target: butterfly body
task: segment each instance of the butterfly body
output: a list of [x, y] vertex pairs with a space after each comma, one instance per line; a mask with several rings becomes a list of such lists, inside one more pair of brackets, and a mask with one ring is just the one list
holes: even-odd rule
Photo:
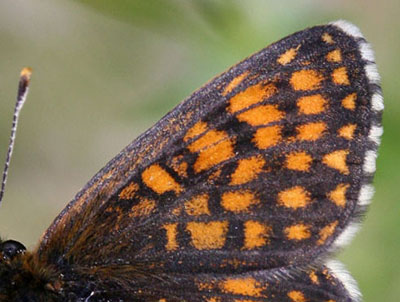
[[[227, 301], [350, 302], [359, 301], [359, 294], [340, 265], [325, 259], [349, 240], [366, 208], [373, 191], [370, 185], [375, 168], [375, 158], [381, 132], [380, 121], [383, 105], [375, 63], [369, 46], [356, 27], [343, 21], [315, 27], [294, 34], [264, 49], [225, 72], [194, 93], [146, 132], [131, 143], [92, 179], [57, 218], [43, 236], [37, 249], [0, 262], [0, 272], [13, 273], [18, 281], [12, 285], [0, 274], [0, 301], [99, 301], [218, 302]], [[33, 280], [41, 280], [34, 286], [18, 277], [27, 273]], [[18, 287], [31, 290], [24, 297], [14, 291]]]

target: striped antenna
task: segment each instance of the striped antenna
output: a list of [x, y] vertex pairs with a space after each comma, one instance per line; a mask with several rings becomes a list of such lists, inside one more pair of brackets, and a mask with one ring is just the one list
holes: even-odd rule
[[13, 120], [11, 131], [10, 140], [6, 159], [4, 168], [0, 194], [0, 206], [2, 201], [5, 189], [6, 181], [7, 181], [8, 171], [15, 141], [17, 126], [20, 112], [25, 102], [28, 92], [29, 88], [29, 84], [31, 76], [32, 70], [31, 68], [23, 68], [20, 74], [20, 78], [19, 83], [16, 103], [14, 111]]

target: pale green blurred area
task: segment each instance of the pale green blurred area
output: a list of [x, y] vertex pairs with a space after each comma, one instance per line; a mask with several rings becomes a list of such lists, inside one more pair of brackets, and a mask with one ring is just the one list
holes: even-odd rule
[[399, 63], [400, 43], [400, 0], [368, 1], [363, 0], [353, 1], [251, 1], [171, 0], [144, 1], [122, 0], [104, 1], [96, 0], [74, 1], [48, 0], [1, 0], [0, 5], [0, 165], [5, 157], [19, 72], [26, 65], [33, 67], [34, 71], [29, 98], [23, 111], [5, 199], [0, 209], [0, 233], [2, 237], [17, 239], [33, 249], [41, 234], [76, 192], [109, 160], [135, 137], [154, 123], [184, 98], [211, 78], [250, 54], [291, 33], [306, 27], [343, 18], [355, 23], [373, 45], [382, 79], [382, 85], [385, 97], [384, 134], [375, 182], [377, 192], [362, 229], [350, 245], [339, 256], [358, 282], [366, 302], [379, 301], [398, 302], [400, 294], [400, 172], [399, 105], [400, 88]]

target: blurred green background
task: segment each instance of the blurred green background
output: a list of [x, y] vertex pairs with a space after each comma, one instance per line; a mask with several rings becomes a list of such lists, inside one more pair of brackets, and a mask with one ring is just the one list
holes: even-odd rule
[[377, 192], [362, 229], [354, 241], [339, 256], [358, 281], [366, 302], [379, 301], [398, 302], [400, 294], [400, 201], [400, 141], [398, 137], [400, 126], [400, 88], [399, 63], [400, 43], [400, 0], [365, 1], [331, 1], [303, 0], [291, 1], [155, 0], [151, 1], [135, 0], [87, 0], [83, 1], [39, 0], [2, 0], [0, 6], [0, 165], [5, 157], [19, 72], [22, 67], [27, 65], [34, 68], [30, 94], [22, 115], [17, 142], [4, 201], [0, 211], [0, 234], [4, 237], [20, 240], [30, 247], [34, 247], [40, 235], [77, 191], [110, 159], [134, 138], [154, 123], [181, 100], [208, 80], [243, 58], [288, 34], [306, 27], [339, 19], [346, 19], [356, 24], [373, 45], [382, 79], [382, 84], [385, 97], [384, 134], [375, 182]]

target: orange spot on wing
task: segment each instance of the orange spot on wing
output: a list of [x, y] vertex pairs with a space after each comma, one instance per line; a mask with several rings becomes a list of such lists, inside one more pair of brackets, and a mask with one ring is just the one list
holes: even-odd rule
[[207, 129], [208, 128], [207, 123], [203, 122], [199, 121], [201, 122], [197, 122], [193, 127], [189, 129], [183, 139], [185, 141], [187, 141], [205, 132]]
[[308, 205], [311, 200], [310, 197], [310, 193], [300, 186], [296, 186], [285, 190], [278, 193], [278, 203], [281, 205], [286, 207], [295, 209], [304, 207]]
[[229, 93], [241, 83], [249, 74], [248, 70], [247, 72], [246, 70], [245, 72], [239, 75], [232, 79], [230, 83], [225, 87], [223, 92], [222, 93], [224, 96], [228, 94]]
[[326, 57], [327, 61], [332, 62], [341, 62], [342, 60], [341, 52], [340, 49], [335, 49], [327, 54]]
[[254, 205], [259, 203], [259, 200], [255, 198], [254, 194], [248, 191], [239, 191], [235, 192], [226, 192], [222, 194], [221, 201], [221, 205], [227, 210], [237, 213], [245, 211], [248, 211], [250, 206]]
[[228, 137], [227, 133], [223, 131], [211, 130], [201, 137], [190, 144], [187, 148], [192, 152], [199, 152], [199, 155], [194, 165], [194, 169], [197, 173], [201, 171], [206, 170], [221, 162], [230, 158], [234, 156], [233, 149], [233, 144], [232, 140]]
[[272, 229], [271, 227], [257, 221], [253, 221], [249, 220], [251, 221], [246, 221], [244, 224], [244, 248], [247, 249], [252, 249], [260, 247], [266, 245], [268, 242], [268, 236]]
[[321, 138], [324, 133], [326, 129], [326, 124], [323, 122], [310, 122], [310, 123], [302, 125], [297, 126], [296, 129], [298, 133], [297, 135], [297, 139], [302, 140], [306, 140], [313, 141], [318, 139]]
[[347, 71], [346, 67], [339, 67], [332, 72], [332, 79], [335, 84], [340, 85], [349, 85], [350, 83], [349, 79], [348, 78]]
[[339, 136], [340, 136], [346, 139], [351, 140], [354, 138], [354, 133], [357, 126], [358, 125], [352, 124], [348, 124], [339, 129], [338, 132]]
[[327, 197], [337, 205], [341, 207], [344, 207], [346, 204], [346, 193], [347, 189], [351, 186], [348, 184], [339, 184], [334, 190], [328, 193]]
[[216, 221], [207, 223], [203, 222], [191, 222], [187, 223], [186, 229], [190, 232], [193, 246], [198, 250], [202, 250], [219, 249], [223, 247], [225, 243], [226, 239], [226, 235], [228, 230], [228, 221]]
[[302, 171], [308, 171], [312, 162], [312, 157], [308, 154], [305, 152], [293, 152], [286, 157], [286, 166], [288, 169]]
[[338, 221], [336, 221], [326, 226], [320, 230], [319, 234], [320, 238], [317, 242], [318, 245], [322, 245], [327, 239], [329, 237], [333, 234], [338, 224]]
[[246, 122], [250, 125], [255, 126], [267, 124], [271, 122], [278, 121], [284, 117], [284, 112], [277, 109], [279, 107], [276, 105], [261, 105], [254, 108], [248, 110], [238, 115], [237, 117], [239, 121]]
[[302, 240], [307, 239], [311, 237], [311, 233], [309, 229], [309, 226], [307, 226], [303, 224], [297, 224], [285, 228], [284, 233], [285, 231], [286, 237], [290, 240]]
[[316, 114], [320, 113], [324, 111], [327, 104], [327, 102], [320, 94], [316, 94], [316, 95], [307, 96], [299, 98], [297, 102], [297, 105], [299, 109], [299, 113], [306, 114]]
[[265, 127], [257, 129], [256, 133], [255, 133], [252, 141], [254, 142], [259, 149], [265, 149], [269, 147], [273, 146], [280, 142], [282, 140], [281, 133], [281, 127], [279, 126], [272, 126], [268, 127]]
[[131, 213], [128, 215], [131, 217], [138, 217], [147, 216], [152, 213], [153, 209], [154, 210], [156, 205], [154, 200], [145, 198], [144, 199], [139, 202], [139, 203], [135, 205], [131, 208]]
[[255, 279], [250, 277], [244, 278], [236, 278], [228, 279], [224, 281], [221, 282], [220, 286], [222, 291], [226, 293], [256, 297], [261, 297], [262, 292], [263, 288], [259, 282]]
[[293, 73], [291, 77], [290, 82], [294, 90], [311, 90], [318, 89], [320, 86], [321, 81], [324, 79], [322, 75], [318, 72], [314, 70], [301, 70]]
[[208, 206], [208, 198], [209, 198], [207, 194], [202, 194], [196, 196], [190, 200], [186, 202], [184, 206], [185, 210], [188, 215], [196, 216], [203, 215], [210, 215], [210, 212]]
[[241, 184], [246, 183], [255, 179], [262, 170], [263, 165], [264, 166], [265, 162], [263, 158], [259, 156], [254, 156], [252, 157], [239, 160], [237, 168], [231, 176], [231, 180], [230, 184], [233, 185], [237, 185]]
[[284, 53], [280, 55], [280, 56], [277, 60], [278, 63], [282, 65], [285, 65], [289, 63], [296, 57], [298, 49], [299, 49], [300, 45], [298, 47], [289, 49]]
[[357, 98], [357, 94], [356, 93], [352, 93], [345, 97], [341, 102], [343, 107], [349, 110], [354, 110], [356, 107], [356, 102], [355, 102]]
[[168, 191], [173, 191], [176, 193], [180, 193], [182, 190], [181, 186], [175, 180], [170, 174], [157, 164], [153, 164], [145, 169], [142, 173], [142, 179], [145, 184], [154, 191], [159, 194], [164, 193]]
[[234, 156], [234, 152], [233, 144], [231, 140], [227, 140], [219, 143], [200, 152], [198, 157], [194, 165], [194, 172], [198, 173], [204, 170], [206, 170], [220, 163], [233, 157]]
[[166, 231], [167, 242], [165, 246], [165, 247], [168, 251], [172, 251], [178, 249], [178, 244], [176, 240], [177, 232], [177, 223], [170, 223], [172, 224], [167, 224], [163, 225], [163, 227]]
[[230, 113], [234, 113], [241, 110], [246, 108], [252, 105], [260, 102], [264, 99], [269, 98], [277, 92], [277, 88], [271, 83], [259, 83], [249, 87], [245, 90], [237, 94], [230, 99], [230, 105], [228, 109]]
[[334, 42], [334, 41], [331, 35], [327, 33], [325, 33], [322, 35], [322, 39], [325, 43], [329, 44], [333, 44]]
[[302, 292], [298, 291], [291, 291], [288, 293], [288, 297], [294, 302], [305, 302], [307, 301], [304, 296]]
[[132, 182], [127, 186], [120, 192], [119, 197], [121, 199], [129, 200], [130, 199], [134, 199], [132, 198], [136, 195], [135, 194], [139, 189], [139, 185], [133, 182]]
[[332, 168], [337, 170], [343, 174], [349, 174], [349, 170], [347, 166], [346, 159], [349, 152], [348, 150], [337, 150], [324, 156], [322, 162], [328, 166]]
[[192, 152], [197, 152], [202, 150], [223, 140], [226, 140], [228, 137], [227, 133], [224, 131], [210, 130], [204, 135], [193, 142], [188, 146], [188, 149]]
[[312, 282], [312, 283], [317, 284], [319, 284], [319, 280], [317, 275], [316, 275], [315, 271], [312, 271], [309, 273], [309, 277]]

